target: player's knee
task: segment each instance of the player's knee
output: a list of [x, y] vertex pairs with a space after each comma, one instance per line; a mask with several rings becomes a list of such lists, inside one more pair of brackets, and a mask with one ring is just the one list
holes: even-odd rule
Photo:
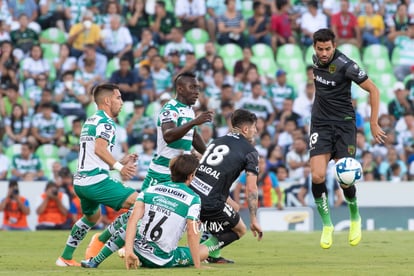
[[247, 229], [244, 223], [243, 224], [238, 226], [237, 228], [233, 229], [233, 230], [238, 236], [240, 238], [246, 234], [247, 230]]
[[137, 191], [136, 193], [135, 191], [134, 193], [130, 195], [124, 203], [123, 206], [123, 208], [128, 208], [128, 209], [132, 207], [134, 204], [138, 195]]
[[312, 174], [312, 182], [315, 183], [322, 183], [324, 182], [326, 177], [325, 176], [324, 174], [320, 173], [316, 173]]

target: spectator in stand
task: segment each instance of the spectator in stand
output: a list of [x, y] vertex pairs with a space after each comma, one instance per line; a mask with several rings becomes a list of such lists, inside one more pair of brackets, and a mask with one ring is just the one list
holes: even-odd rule
[[149, 58], [148, 57], [148, 53], [151, 48], [151, 47], [155, 47], [156, 45], [155, 41], [153, 39], [153, 35], [150, 29], [146, 28], [141, 31], [140, 41], [136, 44], [136, 46], [133, 51], [133, 55], [134, 57], [135, 63], [138, 63], [144, 61]]
[[5, 25], [7, 30], [10, 31], [10, 28], [13, 21], [12, 15], [10, 12], [9, 6], [8, 3], [10, 1], [4, 0], [0, 0], [0, 19]]
[[408, 179], [407, 176], [407, 167], [404, 162], [403, 160], [399, 159], [397, 151], [394, 147], [390, 146], [389, 148], [388, 146], [388, 151], [386, 160], [382, 161], [378, 169], [380, 177], [380, 180], [384, 181], [388, 181], [392, 180], [393, 173], [392, 172], [391, 168], [394, 164], [398, 164], [400, 168], [399, 167], [400, 171], [399, 176], [400, 177], [402, 181], [406, 181]]
[[361, 160], [360, 160], [362, 168], [363, 178], [364, 181], [370, 181], [379, 180], [378, 167], [378, 166], [374, 160], [374, 158], [372, 152], [368, 151], [363, 151], [361, 156]]
[[407, 9], [407, 5], [403, 3], [402, 3], [398, 5], [398, 7], [396, 13], [387, 19], [385, 23], [387, 28], [388, 28], [387, 38], [389, 43], [393, 46], [394, 41], [397, 36], [407, 36], [408, 34], [408, 24], [412, 18], [413, 17], [408, 14]]
[[120, 60], [119, 64], [120, 66], [119, 70], [114, 71], [109, 81], [117, 84], [121, 92], [123, 102], [124, 101], [130, 101], [132, 102], [140, 97], [139, 79], [136, 71], [131, 69], [131, 65], [130, 60], [127, 56], [123, 56]]
[[3, 146], [0, 142], [0, 180], [6, 180], [9, 172], [9, 166], [10, 162], [9, 158], [5, 155], [3, 148]]
[[99, 24], [101, 28], [101, 30], [106, 30], [111, 28], [111, 17], [116, 16], [120, 17], [120, 23], [123, 27], [125, 22], [124, 21], [125, 17], [121, 16], [122, 12], [120, 2], [118, 1], [111, 0], [105, 3], [104, 11], [99, 12], [95, 17], [95, 22], [96, 20]]
[[71, 162], [77, 159], [79, 155], [80, 145], [80, 136], [82, 128], [82, 120], [79, 118], [75, 118], [72, 122], [72, 126], [70, 130], [66, 133], [65, 134], [63, 138], [62, 145], [63, 146], [65, 150], [64, 151], [63, 160], [60, 162], [65, 166]]
[[296, 124], [299, 128], [303, 127], [303, 121], [300, 115], [294, 111], [293, 110], [293, 104], [294, 100], [288, 98], [283, 101], [282, 108], [277, 114], [276, 119], [278, 122], [277, 128], [282, 127], [284, 126], [286, 121], [289, 120], [294, 120]]
[[[235, 109], [232, 101], [226, 100], [228, 101], [221, 101], [220, 108], [221, 112], [217, 112], [214, 119], [214, 124], [216, 132], [216, 136], [219, 137], [223, 136], [227, 134], [231, 128], [231, 115]], [[229, 85], [223, 85], [223, 91], [226, 90], [232, 90], [231, 86]]]
[[171, 32], [172, 28], [176, 26], [176, 20], [174, 14], [170, 12], [166, 11], [165, 5], [166, 5], [164, 1], [156, 1], [155, 12], [151, 19], [152, 23], [151, 26], [154, 36], [155, 41], [159, 44], [166, 44], [166, 42], [172, 40]]
[[382, 16], [374, 12], [373, 6], [371, 2], [367, 2], [365, 5], [365, 15], [360, 15], [358, 18], [358, 24], [360, 28], [362, 35], [362, 46], [368, 46], [374, 44], [380, 44], [383, 34], [384, 36], [385, 26]]
[[98, 46], [101, 39], [101, 29], [99, 25], [93, 23], [93, 12], [89, 10], [85, 10], [82, 15], [82, 21], [71, 26], [69, 33], [67, 44], [71, 45], [71, 56], [79, 57], [85, 49], [86, 45], [91, 45]]
[[206, 85], [211, 85], [214, 81], [213, 76], [215, 71], [221, 71], [224, 76], [224, 82], [229, 84], [233, 84], [234, 80], [233, 76], [229, 73], [227, 69], [225, 68], [223, 58], [220, 56], [216, 55], [213, 59], [211, 69], [207, 71], [207, 73], [203, 76], [203, 80]]
[[70, 224], [67, 224], [67, 217], [69, 212], [70, 204], [69, 198], [66, 193], [60, 192], [55, 182], [49, 181], [46, 185], [44, 193], [41, 194], [38, 200], [36, 207], [36, 212], [38, 215], [38, 223], [36, 226], [36, 230], [56, 230], [71, 229]]
[[45, 178], [40, 160], [37, 155], [34, 154], [34, 148], [30, 143], [26, 142], [21, 145], [21, 153], [14, 155], [12, 159], [11, 174], [11, 179], [20, 181], [28, 181], [47, 180]]
[[151, 73], [154, 79], [155, 87], [155, 98], [157, 98], [163, 93], [172, 91], [172, 77], [170, 73], [165, 69], [166, 65], [162, 57], [158, 55], [157, 55], [152, 58], [152, 68]]
[[209, 109], [217, 111], [220, 113], [220, 105], [222, 92], [222, 88], [225, 83], [224, 82], [224, 75], [222, 71], [215, 71], [213, 74], [213, 78], [214, 82], [211, 84], [207, 84], [205, 90], [203, 91], [205, 92], [200, 95], [199, 100], [200, 104], [205, 106]]
[[414, 102], [410, 100], [408, 96], [408, 92], [405, 88], [404, 84], [400, 82], [396, 82], [393, 88], [395, 94], [395, 98], [388, 104], [388, 114], [392, 115], [395, 119], [397, 122], [405, 113], [409, 113], [414, 114]]
[[244, 47], [245, 41], [243, 32], [245, 31], [246, 25], [241, 12], [236, 10], [236, 0], [225, 0], [225, 5], [226, 3], [227, 8], [224, 14], [219, 17], [218, 22], [218, 44], [223, 45], [229, 43], [237, 43], [240, 47]]
[[257, 66], [253, 63], [251, 61], [252, 55], [252, 51], [250, 47], [247, 47], [243, 48], [243, 57], [242, 59], [237, 61], [234, 66], [234, 70], [233, 74], [236, 81], [241, 81], [243, 77], [246, 74], [247, 70], [251, 67], [255, 67], [257, 70]]
[[134, 111], [126, 117], [126, 129], [128, 137], [128, 145], [131, 147], [136, 144], [141, 144], [145, 135], [156, 135], [156, 127], [154, 122], [151, 117], [144, 116], [145, 107], [143, 101], [139, 100], [134, 100]]
[[58, 114], [53, 112], [53, 106], [48, 103], [43, 103], [40, 108], [40, 112], [33, 115], [31, 133], [40, 145], [45, 144], [54, 144], [60, 146], [61, 138], [64, 134], [64, 125], [62, 117]]
[[271, 82], [268, 87], [268, 97], [272, 100], [273, 104], [274, 105], [277, 112], [280, 112], [282, 109], [283, 103], [285, 99], [290, 99], [294, 100], [295, 99], [297, 94], [293, 87], [289, 84], [287, 84], [287, 73], [283, 69], [279, 69], [276, 73], [276, 80], [275, 82]]
[[59, 107], [54, 100], [54, 98], [53, 91], [48, 88], [47, 88], [42, 91], [40, 102], [35, 105], [34, 109], [34, 113], [40, 113], [41, 111], [41, 106], [45, 103], [50, 104], [54, 113], [59, 113]]
[[56, 84], [55, 93], [55, 100], [58, 105], [60, 109], [59, 113], [64, 117], [70, 115], [74, 115], [78, 117], [83, 120], [87, 119], [86, 118], [86, 112], [84, 108], [90, 101], [89, 97], [84, 88], [79, 82], [75, 80], [73, 71], [66, 71], [62, 77], [62, 81], [60, 81]]
[[133, 64], [133, 58], [132, 47], [133, 41], [130, 33], [128, 28], [121, 26], [121, 19], [120, 15], [115, 14], [110, 16], [110, 28], [104, 29], [101, 33], [101, 42], [102, 50], [106, 57], [108, 61], [115, 57], [119, 59], [124, 56], [128, 57], [131, 64]]
[[39, 11], [40, 13], [37, 21], [41, 28], [43, 30], [56, 27], [65, 32], [66, 31], [65, 24], [66, 17], [65, 10], [65, 5], [64, 1], [60, 0], [56, 1], [50, 0], [39, 0]]
[[78, 62], [78, 68], [75, 74], [75, 80], [79, 81], [79, 83], [83, 85], [86, 91], [91, 91], [92, 87], [98, 83], [106, 79], [106, 73], [107, 59], [104, 55], [97, 52], [94, 45], [86, 45], [83, 55], [79, 57]]
[[277, 48], [277, 47], [288, 43], [296, 43], [295, 38], [292, 31], [291, 16], [289, 13], [290, 5], [289, 1], [285, 0], [277, 1], [277, 8], [278, 12], [272, 15], [270, 24], [269, 29], [272, 34], [272, 47], [275, 53]]
[[368, 143], [364, 133], [362, 130], [357, 130], [356, 143], [355, 159], [356, 159], [361, 162], [363, 152], [367, 151], [371, 152], [372, 150], [370, 143]]
[[40, 45], [33, 45], [30, 51], [30, 56], [25, 58], [22, 63], [23, 76], [22, 80], [26, 89], [33, 85], [34, 85], [35, 80], [40, 74], [44, 74], [48, 78], [50, 70], [50, 65], [48, 61], [43, 57], [43, 51]]
[[154, 154], [155, 154], [155, 147], [156, 145], [155, 136], [153, 135], [144, 134], [142, 140], [142, 151], [136, 153], [139, 155], [137, 167], [137, 173], [134, 180], [136, 180], [143, 181], [145, 178], [149, 169], [150, 164]]
[[271, 47], [271, 36], [268, 31], [269, 18], [266, 14], [265, 6], [262, 2], [255, 1], [253, 4], [254, 15], [247, 20], [248, 33], [248, 40], [250, 48], [257, 43], [263, 43]]
[[268, 99], [264, 97], [264, 92], [261, 85], [260, 81], [256, 81], [251, 84], [252, 88], [251, 89], [251, 95], [243, 98], [236, 104], [236, 108], [246, 109], [255, 114], [258, 118], [262, 116], [268, 124], [272, 124], [275, 118], [275, 112], [271, 103]]
[[294, 142], [293, 137], [293, 131], [297, 128], [297, 124], [295, 120], [290, 119], [285, 121], [284, 125], [283, 125], [279, 123], [276, 128], [279, 128], [279, 134], [277, 137], [277, 145], [281, 147], [283, 151], [283, 154], [286, 155], [290, 147], [293, 143]]
[[3, 224], [0, 229], [6, 231], [18, 230], [29, 231], [30, 229], [27, 222], [27, 217], [30, 213], [30, 209], [29, 202], [25, 197], [20, 195], [19, 187], [18, 182], [14, 180], [10, 180], [8, 186], [8, 191], [5, 198], [0, 202], [0, 212], [3, 212]]
[[15, 49], [20, 49], [25, 54], [27, 54], [30, 50], [34, 44], [38, 43], [38, 36], [36, 32], [28, 27], [29, 22], [30, 22], [28, 17], [26, 14], [22, 14], [18, 17], [19, 27], [19, 28], [15, 30], [11, 31], [10, 35], [14, 50]]
[[18, 86], [14, 84], [11, 84], [7, 87], [6, 92], [6, 97], [2, 97], [4, 98], [0, 101], [0, 116], [4, 118], [8, 116], [11, 116], [12, 112], [12, 108], [14, 104], [20, 104], [23, 108], [23, 113], [24, 115], [28, 115], [28, 106], [27, 102], [25, 98], [19, 94], [18, 90]]
[[[206, 0], [207, 15], [207, 28], [209, 35], [209, 36], [212, 41], [216, 41], [216, 34], [218, 26], [218, 23], [219, 17], [223, 15], [226, 11], [227, 7], [226, 6], [225, 1], [210, 0]], [[241, 0], [236, 0], [236, 10], [241, 12], [242, 6]]]
[[34, 80], [34, 85], [30, 86], [26, 89], [24, 93], [25, 97], [29, 102], [29, 115], [33, 114], [34, 109], [36, 105], [40, 102], [42, 93], [44, 89], [49, 89], [49, 86], [48, 77], [45, 73], [41, 73], [37, 75], [37, 76]]
[[302, 35], [301, 39], [303, 46], [307, 47], [313, 44], [313, 33], [322, 28], [327, 28], [328, 24], [328, 19], [325, 14], [322, 13], [318, 8], [318, 2], [315, 0], [310, 0], [307, 4], [308, 11], [301, 15], [301, 29]]
[[397, 79], [398, 80], [403, 82], [404, 78], [410, 74], [410, 68], [414, 63], [414, 15], [413, 18], [409, 21], [408, 25], [408, 29], [406, 35], [401, 35], [396, 37], [394, 42], [395, 46], [394, 51], [398, 48], [400, 55], [398, 60], [394, 64], [394, 73]]
[[30, 119], [24, 115], [23, 107], [19, 104], [14, 104], [12, 108], [12, 112], [11, 116], [4, 118], [5, 134], [3, 138], [3, 144], [7, 147], [11, 146], [14, 144], [18, 144], [26, 142], [29, 133], [30, 125]]
[[311, 115], [311, 111], [313, 104], [315, 92], [315, 86], [313, 82], [309, 83], [307, 83], [306, 86], [305, 93], [300, 95], [294, 100], [293, 105], [293, 111], [298, 114], [299, 114], [303, 121], [304, 125], [304, 126], [309, 127], [310, 125]]
[[139, 87], [141, 94], [141, 98], [144, 103], [144, 106], [148, 106], [148, 104], [154, 100], [155, 96], [155, 88], [154, 81], [153, 77], [151, 73], [151, 69], [149, 65], [142, 65], [139, 67], [138, 74]]
[[260, 76], [258, 73], [257, 67], [249, 67], [241, 80], [242, 81], [237, 81], [234, 86], [235, 88], [235, 100], [236, 102], [243, 98], [243, 97], [247, 97], [251, 96], [252, 92], [252, 84], [255, 82], [260, 82], [261, 80]]
[[175, 13], [176, 17], [180, 20], [182, 27], [183, 31], [185, 32], [191, 29], [196, 28], [206, 29], [205, 19], [206, 11], [206, 7], [205, 0], [175, 0]]
[[303, 138], [298, 138], [293, 141], [292, 148], [286, 155], [286, 163], [289, 169], [289, 173], [290, 177], [293, 181], [300, 181], [304, 174], [304, 167], [309, 164], [309, 154], [306, 140]]
[[206, 73], [211, 69], [212, 69], [212, 65], [214, 58], [216, 55], [216, 51], [214, 42], [211, 40], [207, 42], [206, 42], [204, 47], [205, 51], [205, 56], [202, 57], [197, 59], [197, 61], [196, 70], [199, 76], [205, 76]]
[[9, 31], [9, 27], [2, 21], [0, 21], [0, 42], [7, 41], [11, 41], [11, 39]]
[[133, 40], [135, 46], [140, 39], [141, 41], [141, 37], [144, 30], [150, 28], [150, 18], [145, 9], [145, 0], [134, 0], [129, 2], [128, 9], [126, 13], [127, 25]]
[[56, 73], [57, 78], [60, 79], [66, 71], [75, 71], [77, 68], [77, 60], [74, 56], [70, 56], [70, 45], [65, 43], [60, 45], [59, 56], [54, 59], [53, 62], [53, 66], [55, 67]]
[[25, 14], [28, 18], [29, 22], [36, 22], [36, 21], [38, 17], [38, 6], [35, 0], [23, 0], [25, 1], [17, 0], [11, 0], [9, 1], [8, 2], [8, 6], [13, 19], [15, 22], [21, 15]]
[[5, 96], [5, 91], [8, 85], [13, 84], [17, 85], [18, 83], [17, 77], [18, 75], [19, 62], [13, 54], [13, 47], [10, 41], [2, 41], [0, 47], [0, 75], [1, 73], [0, 80], [0, 96]]
[[[68, 24], [69, 28], [67, 28], [68, 30], [72, 26], [80, 22], [82, 22], [84, 14], [87, 12], [92, 12], [92, 10], [97, 10], [94, 6], [95, 0], [90, 0], [92, 1], [65, 1], [65, 13], [67, 17], [69, 20]], [[90, 18], [91, 22], [93, 17], [93, 12]]]
[[362, 46], [361, 45], [361, 35], [359, 27], [357, 18], [354, 14], [349, 11], [350, 6], [349, 4], [349, 0], [340, 0], [340, 11], [332, 15], [331, 20], [331, 27], [337, 39], [337, 45], [346, 44], [352, 44], [358, 47]]
[[410, 74], [406, 76], [403, 82], [404, 82], [405, 87], [409, 92], [409, 98], [412, 102], [414, 99], [414, 65], [411, 65], [410, 68]]
[[167, 57], [172, 52], [178, 52], [180, 56], [180, 59], [181, 65], [184, 64], [185, 60], [185, 56], [186, 52], [190, 51], [194, 51], [193, 46], [185, 40], [182, 28], [174, 27], [171, 30], [170, 36], [171, 40], [167, 43], [165, 47], [164, 56]]
[[[257, 141], [255, 141], [255, 147], [258, 152], [260, 156], [267, 156], [268, 152], [268, 149], [272, 143], [272, 139], [270, 133], [266, 131], [262, 131], [258, 137], [257, 135]], [[263, 119], [262, 117], [263, 121], [265, 121], [264, 117]]]
[[266, 169], [269, 171], [276, 171], [276, 168], [281, 165], [286, 165], [285, 158], [283, 151], [281, 147], [275, 144], [271, 144], [268, 150], [266, 158]]
[[65, 221], [65, 226], [72, 226], [74, 222], [76, 222], [83, 215], [81, 209], [80, 202], [79, 198], [74, 191], [73, 182], [73, 176], [70, 170], [66, 167], [62, 167], [58, 172], [60, 178], [60, 182], [56, 182], [59, 192], [62, 192], [68, 196], [70, 206], [66, 223]]

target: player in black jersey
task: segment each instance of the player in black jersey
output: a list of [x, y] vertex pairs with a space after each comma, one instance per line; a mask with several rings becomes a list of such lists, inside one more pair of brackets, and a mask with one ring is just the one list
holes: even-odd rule
[[257, 131], [256, 126], [256, 116], [247, 110], [239, 109], [233, 113], [231, 118], [232, 130], [227, 135], [218, 138], [212, 141], [207, 148], [200, 161], [200, 165], [190, 186], [201, 197], [201, 206], [200, 219], [202, 223], [202, 230], [207, 231], [213, 235], [203, 243], [208, 247], [210, 252], [208, 262], [225, 262], [225, 259], [220, 257], [220, 248], [224, 247], [238, 239], [246, 233], [246, 227], [239, 215], [236, 207], [229, 196], [230, 188], [233, 183], [238, 177], [242, 171], [246, 171], [246, 189], [248, 204], [250, 215], [250, 227], [255, 237], [262, 238], [262, 231], [260, 226], [257, 221], [256, 215], [258, 199], [257, 179], [258, 171], [258, 152], [251, 143]]
[[[355, 157], [356, 137], [355, 113], [351, 101], [351, 85], [353, 81], [370, 94], [371, 113], [370, 122], [371, 132], [376, 142], [383, 143], [386, 137], [384, 131], [378, 126], [379, 94], [378, 89], [363, 70], [353, 61], [336, 49], [335, 36], [330, 29], [319, 29], [313, 36], [315, 54], [313, 58], [314, 63], [313, 70], [316, 92], [311, 117], [311, 128], [309, 141], [310, 151], [310, 162], [312, 177], [312, 191], [318, 211], [322, 219], [323, 225], [323, 230], [320, 242], [321, 247], [325, 249], [330, 248], [332, 244], [333, 225], [331, 220], [327, 198], [327, 189], [325, 184], [327, 165], [330, 159], [337, 160], [344, 157]], [[356, 245], [361, 241], [361, 220], [357, 205], [355, 186], [346, 187], [341, 185], [349, 206], [351, 221], [349, 233], [349, 244]]]

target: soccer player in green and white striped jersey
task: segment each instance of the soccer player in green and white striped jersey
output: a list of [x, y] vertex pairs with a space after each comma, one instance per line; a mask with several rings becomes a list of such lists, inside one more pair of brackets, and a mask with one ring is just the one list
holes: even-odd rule
[[[96, 268], [113, 252], [113, 248], [117, 248], [125, 245], [125, 260], [127, 269], [138, 267], [139, 262], [145, 267], [180, 267], [193, 265], [197, 268], [201, 267], [201, 261], [207, 258], [209, 250], [216, 250], [199, 244], [199, 235], [198, 226], [201, 202], [199, 196], [189, 187], [199, 163], [197, 158], [193, 155], [183, 154], [172, 159], [170, 165], [172, 181], [153, 186], [140, 193], [135, 203], [133, 211], [126, 228], [126, 232], [120, 229], [121, 235], [108, 241], [99, 255], [89, 260], [82, 261], [82, 266], [88, 268]], [[178, 243], [186, 229], [189, 247], [178, 247]]]
[[184, 72], [176, 77], [175, 82], [176, 98], [171, 100], [164, 105], [159, 114], [157, 122], [157, 152], [152, 161], [146, 177], [143, 182], [141, 190], [144, 190], [151, 186], [172, 180], [170, 178], [169, 161], [182, 153], [190, 153], [193, 146], [199, 153], [203, 154], [206, 148], [203, 140], [199, 134], [194, 128], [198, 125], [212, 121], [214, 114], [210, 111], [201, 112], [196, 118], [192, 106], [198, 100], [200, 86], [198, 81], [193, 73], [189, 72]]

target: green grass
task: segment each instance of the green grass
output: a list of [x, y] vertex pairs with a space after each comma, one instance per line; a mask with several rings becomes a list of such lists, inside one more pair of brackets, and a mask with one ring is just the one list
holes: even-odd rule
[[[70, 268], [56, 267], [54, 263], [61, 251], [66, 240], [68, 232], [61, 231], [47, 232], [0, 232], [0, 275], [99, 275], [209, 275], [213, 276], [242, 275], [262, 276], [275, 275], [414, 275], [414, 264], [412, 254], [413, 234], [409, 232], [364, 232], [361, 244], [355, 248], [348, 245], [346, 232], [334, 233], [334, 242], [332, 248], [328, 250], [324, 250], [319, 247], [319, 232], [309, 233], [285, 232], [278, 233], [274, 232], [265, 233], [263, 240], [257, 243], [250, 232], [243, 238], [223, 250], [223, 255], [235, 260], [236, 264], [226, 265], [209, 265], [211, 269], [197, 271], [193, 268], [173, 269], [138, 269], [138, 271], [126, 271], [122, 260], [116, 255], [110, 256], [98, 269]], [[75, 259], [80, 260], [92, 235], [90, 233], [75, 254]]]

